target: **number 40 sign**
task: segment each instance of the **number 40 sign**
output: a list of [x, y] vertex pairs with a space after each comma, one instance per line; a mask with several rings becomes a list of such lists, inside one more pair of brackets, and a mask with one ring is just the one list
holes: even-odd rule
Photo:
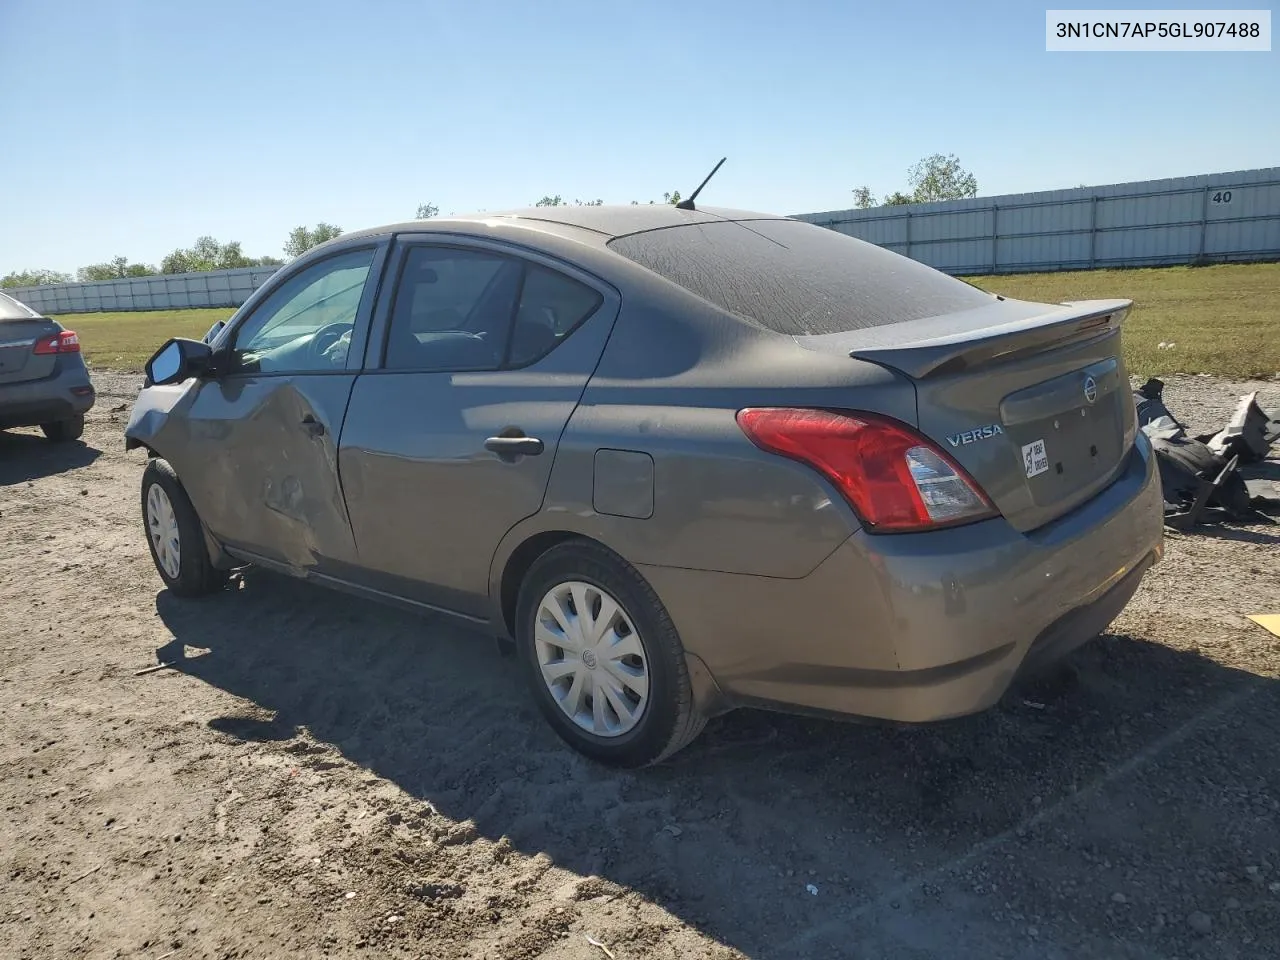
[[1230, 204], [1232, 201], [1232, 190], [1215, 190], [1210, 193], [1210, 199], [1213, 204]]

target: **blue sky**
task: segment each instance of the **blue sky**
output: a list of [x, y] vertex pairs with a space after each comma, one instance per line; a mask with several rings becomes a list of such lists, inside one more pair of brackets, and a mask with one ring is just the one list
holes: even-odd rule
[[526, 206], [545, 193], [623, 203], [692, 188], [721, 155], [730, 158], [702, 198], [712, 204], [790, 213], [846, 208], [852, 187], [866, 182], [880, 195], [903, 186], [908, 166], [931, 152], [955, 153], [989, 194], [1280, 165], [1280, 54], [1052, 54], [1044, 52], [1044, 4], [691, 1], [672, 3], [333, 0], [191, 3], [163, 0], [0, 0], [0, 31], [5, 50], [0, 102], [6, 148], [0, 152], [0, 272], [35, 267], [68, 270], [118, 254], [151, 263], [202, 234], [242, 241], [246, 253], [278, 255], [290, 227], [323, 219], [351, 229], [412, 217], [418, 202], [433, 201], [444, 213]]

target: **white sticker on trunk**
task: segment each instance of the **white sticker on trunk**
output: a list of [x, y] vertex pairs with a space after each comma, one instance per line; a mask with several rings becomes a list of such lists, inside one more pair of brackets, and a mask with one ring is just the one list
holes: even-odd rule
[[1042, 438], [1021, 447], [1026, 477], [1031, 478], [1047, 471], [1049, 466], [1045, 442]]

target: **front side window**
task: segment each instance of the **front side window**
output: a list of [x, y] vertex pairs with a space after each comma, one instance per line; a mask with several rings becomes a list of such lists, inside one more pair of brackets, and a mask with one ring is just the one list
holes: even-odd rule
[[240, 372], [267, 373], [299, 373], [341, 370], [345, 368], [347, 353], [375, 252], [370, 248], [341, 254], [320, 261], [288, 279], [264, 300], [236, 333], [233, 354], [233, 368]]
[[502, 365], [524, 267], [518, 260], [486, 251], [444, 247], [415, 246], [408, 249], [396, 286], [386, 349], [385, 368], [407, 370], [494, 370]]

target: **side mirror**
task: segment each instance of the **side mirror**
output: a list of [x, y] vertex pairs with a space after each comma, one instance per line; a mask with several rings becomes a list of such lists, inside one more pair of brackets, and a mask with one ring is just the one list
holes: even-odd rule
[[166, 342], [144, 365], [148, 383], [158, 385], [177, 383], [206, 372], [209, 368], [212, 354], [209, 346], [205, 342], [182, 338], [174, 338]]

